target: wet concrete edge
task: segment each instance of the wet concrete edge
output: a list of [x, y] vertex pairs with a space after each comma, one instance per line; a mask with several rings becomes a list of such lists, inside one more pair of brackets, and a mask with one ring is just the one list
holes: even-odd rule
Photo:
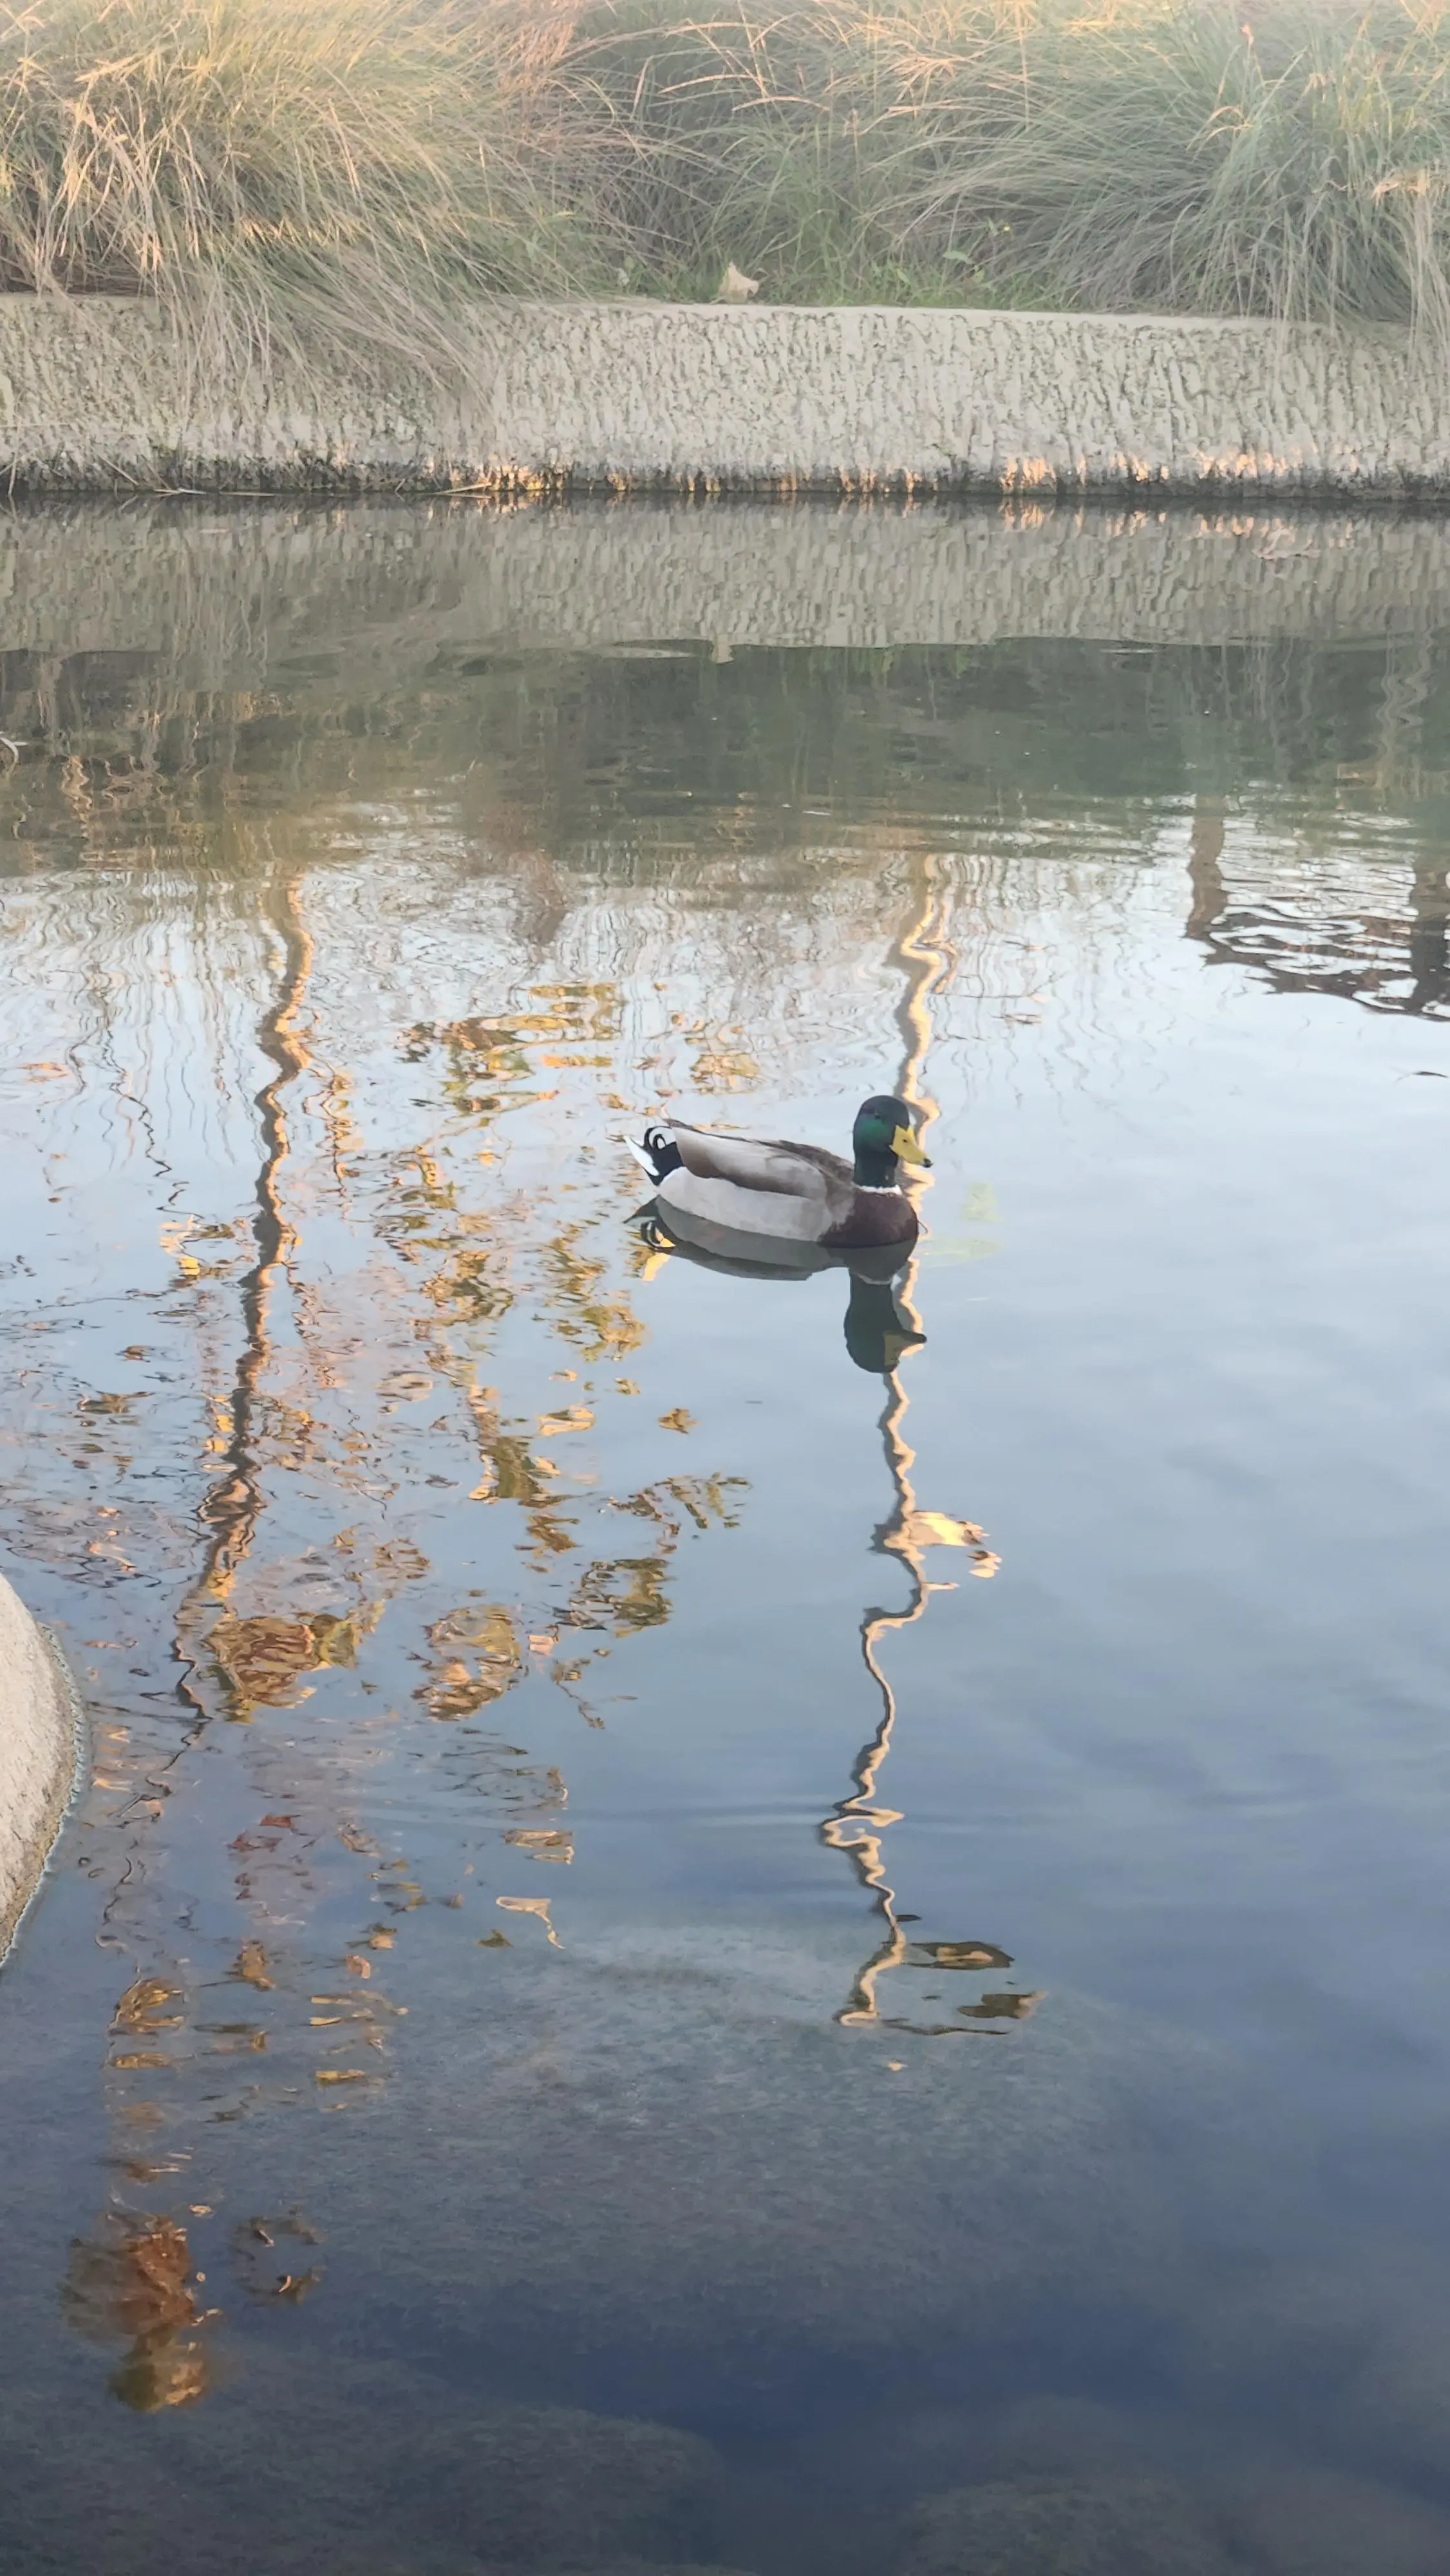
[[11, 1848], [0, 1853], [0, 1967], [10, 1958], [27, 1916], [42, 1889], [61, 1832], [83, 1782], [89, 1733], [84, 1701], [56, 1633], [33, 1615], [0, 1573], [0, 1604], [34, 1645], [34, 1656], [0, 1677], [0, 1720], [11, 1740], [6, 1783], [18, 1814], [0, 1818]]

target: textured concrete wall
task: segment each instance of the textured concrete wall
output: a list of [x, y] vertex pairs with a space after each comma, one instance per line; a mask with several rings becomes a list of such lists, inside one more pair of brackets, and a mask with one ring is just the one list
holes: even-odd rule
[[194, 689], [256, 690], [305, 668], [325, 695], [403, 685], [441, 658], [500, 649], [597, 647], [667, 640], [714, 645], [986, 645], [1000, 638], [1042, 636], [1157, 645], [1424, 635], [1450, 626], [1450, 516], [1342, 509], [1140, 510], [1024, 504], [537, 504], [497, 508], [470, 501], [384, 503], [362, 498], [341, 509], [309, 502], [65, 503], [0, 515], [0, 645], [48, 663], [101, 653], [137, 657]]
[[73, 1688], [58, 1655], [8, 1583], [0, 1575], [0, 1958], [4, 1953], [42, 1871], [73, 1789], [77, 1760], [77, 1708]]
[[884, 484], [1003, 492], [1384, 495], [1450, 492], [1450, 384], [1398, 334], [1202, 319], [1064, 316], [881, 308], [718, 308], [637, 303], [473, 307], [459, 314], [459, 380], [447, 387], [377, 359], [209, 383], [185, 360], [156, 309], [133, 301], [0, 297], [0, 470], [15, 487], [397, 488], [470, 484], [872, 488]]

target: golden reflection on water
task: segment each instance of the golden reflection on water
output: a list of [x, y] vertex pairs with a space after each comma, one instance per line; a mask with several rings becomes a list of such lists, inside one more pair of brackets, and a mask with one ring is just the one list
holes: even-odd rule
[[[358, 1175], [376, 1160], [355, 1076], [321, 1032], [305, 872], [290, 865], [263, 873], [255, 901], [265, 990], [250, 1040], [266, 1071], [260, 1087], [237, 1086], [238, 1047], [214, 1030], [215, 1062], [186, 1061], [186, 1086], [250, 1102], [258, 1155], [249, 1217], [166, 1213], [157, 1229], [166, 1278], [159, 1307], [201, 1405], [200, 1488], [189, 1552], [182, 1522], [165, 1523], [173, 1577], [190, 1551], [194, 1570], [174, 1586], [170, 1641], [190, 1722], [179, 1741], [101, 1704], [85, 1866], [110, 1880], [102, 1937], [126, 1964], [103, 2079], [115, 2137], [113, 2202], [74, 2249], [62, 2306], [88, 2340], [128, 2346], [110, 2384], [142, 2411], [194, 2403], [215, 2383], [214, 2341], [230, 2294], [294, 2304], [322, 2281], [320, 2262], [258, 2263], [269, 2221], [233, 2233], [203, 2299], [186, 2213], [211, 2210], [207, 2126], [284, 2103], [347, 2112], [391, 2076], [403, 2008], [384, 1982], [390, 1955], [424, 1904], [458, 1907], [363, 1821], [368, 1760], [401, 1724], [396, 1711], [361, 1703], [345, 1744], [268, 1737], [254, 1817], [203, 1861], [193, 1842], [189, 1867], [229, 1892], [238, 1926], [221, 1982], [151, 1920], [168, 1865], [154, 1838], [175, 1795], [195, 1811], [194, 1753], [210, 1724], [300, 1712], [328, 1673], [360, 1673], [394, 1602], [431, 1578], [428, 1554], [394, 1525], [388, 1508], [461, 1444], [468, 1467], [448, 1478], [461, 1509], [508, 1516], [519, 1580], [511, 1597], [480, 1585], [422, 1625], [414, 1706], [467, 1747], [458, 1785], [481, 1798], [503, 1860], [528, 1872], [568, 1870], [577, 1853], [563, 1768], [479, 1727], [528, 1677], [547, 1677], [594, 1730], [607, 1724], [589, 1684], [616, 1647], [669, 1621], [671, 1564], [683, 1539], [737, 1523], [744, 1478], [686, 1469], [602, 1493], [591, 1448], [598, 1410], [585, 1382], [641, 1349], [647, 1329], [606, 1253], [552, 1185], [541, 1212], [491, 1179], [496, 1150], [478, 1146], [502, 1113], [539, 1104], [538, 1064], [565, 1069], [559, 1039], [579, 1023], [617, 1035], [620, 1003], [609, 986], [533, 988], [523, 1010], [489, 1017], [487, 1091], [472, 1087], [480, 1050], [452, 1023], [442, 1037], [451, 1138], [384, 1147], [384, 1182], [368, 1206]], [[125, 1491], [155, 1394], [99, 1391], [77, 1397], [79, 1494], [58, 1516], [42, 1492], [30, 1528], [37, 1543], [91, 1527], [74, 1570], [110, 1583], [154, 1584], [159, 1519], [132, 1504], [95, 1501], [106, 1477]], [[550, 1400], [522, 1419], [480, 1375], [480, 1343], [528, 1296], [560, 1359]], [[402, 1287], [366, 1257], [349, 1286], [313, 1248], [340, 1209], [401, 1267]], [[337, 1891], [339, 1864], [362, 1896], [341, 1946], [307, 1966], [308, 1922]], [[557, 1949], [552, 1898], [506, 1888], [491, 1901], [512, 1923], [477, 1942], [506, 1948], [528, 1921]], [[298, 1547], [289, 1481], [327, 1497], [313, 1543]], [[155, 1140], [159, 1117], [109, 1039], [117, 1086]], [[615, 1548], [586, 1544], [583, 1506], [593, 1528], [611, 1520], [629, 1535]], [[147, 1644], [109, 1629], [88, 1650], [127, 1655]], [[198, 2200], [158, 2209], [155, 2186], [169, 2176]], [[405, 1057], [428, 1064], [434, 1032], [413, 1028]], [[674, 1439], [695, 1432], [687, 1406], [658, 1417]], [[323, 1150], [297, 1164], [294, 1135], [310, 1125]], [[285, 2223], [300, 2247], [318, 2234], [305, 2210]], [[614, 1056], [569, 1056], [574, 1074], [613, 1068]], [[150, 1367], [151, 1341], [125, 1344], [129, 1363]], [[639, 1393], [620, 1373], [614, 1401]]]
[[[991, 1577], [1001, 1561], [986, 1547], [980, 1527], [919, 1506], [911, 1479], [916, 1457], [903, 1432], [910, 1401], [900, 1371], [923, 1337], [915, 1297], [919, 1257], [914, 1249], [897, 1296], [902, 1330], [884, 1339], [886, 1402], [879, 1426], [896, 1508], [873, 1535], [873, 1552], [893, 1558], [908, 1573], [908, 1602], [901, 1611], [869, 1610], [860, 1625], [862, 1659], [881, 1697], [881, 1717], [852, 1770], [853, 1790], [819, 1827], [822, 1842], [846, 1853], [885, 1926], [881, 1943], [861, 1968], [837, 2020], [847, 2027], [883, 2021], [892, 2029], [921, 2028], [906, 2016], [883, 2014], [877, 1989], [883, 1974], [920, 1963], [925, 1953], [940, 1967], [944, 1948], [974, 1946], [913, 1943], [899, 1917], [896, 1892], [886, 1878], [885, 1836], [903, 1815], [880, 1801], [877, 1784], [891, 1749], [899, 1711], [895, 1690], [879, 1657], [887, 1636], [913, 1626], [923, 1617], [933, 1592], [957, 1587], [928, 1582], [923, 1561], [926, 1549], [941, 1544], [968, 1548], [974, 1574]], [[919, 1130], [924, 1136], [941, 1113], [926, 1085], [933, 998], [946, 988], [955, 960], [932, 857], [923, 853], [915, 871], [909, 918], [891, 952], [906, 981], [896, 1017], [904, 1048], [894, 1089], [920, 1113]], [[1006, 1952], [982, 1950], [980, 1965], [1011, 1966]], [[961, 2022], [931, 2026], [930, 2035], [961, 2035]], [[1002, 2017], [977, 2005], [963, 2010], [993, 2021]], [[1012, 1999], [1010, 2018], [1039, 1998]], [[915, 1187], [930, 1188], [930, 1181], [913, 1174]]]
[[62, 2309], [68, 2323], [83, 2339], [107, 2346], [126, 2340], [128, 2348], [111, 2373], [112, 2391], [136, 2411], [149, 2413], [198, 2401], [212, 2384], [211, 2346], [196, 2330], [210, 2321], [197, 2296], [200, 2286], [185, 2228], [163, 2215], [132, 2222], [112, 2209], [102, 2216], [89, 2236], [74, 2243], [62, 2292]]

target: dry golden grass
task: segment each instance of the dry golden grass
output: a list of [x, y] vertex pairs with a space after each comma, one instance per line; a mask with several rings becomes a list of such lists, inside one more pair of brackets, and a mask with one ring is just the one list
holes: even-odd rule
[[434, 0], [91, 0], [34, 0], [32, 7], [0, 10], [0, 273], [9, 287], [156, 293], [192, 323], [222, 312], [229, 328], [324, 330], [431, 354], [447, 340], [447, 307], [459, 292], [588, 282], [598, 256], [554, 184], [575, 161], [554, 126], [555, 54], [569, 23], [536, 6], [439, 7]]
[[1450, 347], [1450, 0], [1248, 0], [1109, 0], [1095, 12], [1064, 0], [729, 0], [708, 16], [659, 0], [45, 0], [7, 11], [0, 0], [0, 278], [11, 287], [150, 293], [184, 321], [309, 345], [320, 331], [392, 346], [429, 365], [446, 362], [450, 308], [464, 292], [712, 293], [732, 260], [777, 300], [979, 301], [1407, 320]]
[[704, 285], [728, 256], [780, 297], [853, 296], [1413, 319], [1445, 336], [1450, 319], [1450, 7], [1404, 0], [1110, 0], [1096, 8], [1076, 0], [823, 0], [729, 0], [706, 21], [641, 0], [591, 0], [581, 10], [564, 69], [596, 85], [596, 122], [625, 138], [612, 216], [630, 238], [643, 280], [672, 268]]

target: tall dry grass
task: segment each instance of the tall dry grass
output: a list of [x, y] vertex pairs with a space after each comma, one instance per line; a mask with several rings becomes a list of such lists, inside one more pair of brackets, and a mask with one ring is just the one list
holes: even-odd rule
[[1450, 315], [1450, 17], [1444, 0], [1125, 0], [863, 0], [729, 0], [706, 19], [646, 0], [584, 0], [565, 67], [573, 81], [595, 86], [595, 123], [619, 136], [617, 219], [646, 279], [673, 272], [705, 283], [728, 256], [781, 297], [872, 295], [1412, 320], [1446, 334]]
[[22, 8], [0, 4], [0, 278], [7, 288], [156, 294], [193, 327], [220, 316], [224, 327], [312, 340], [319, 331], [398, 346], [430, 361], [448, 348], [450, 307], [460, 292], [570, 288], [596, 280], [600, 240], [575, 215], [580, 138], [559, 132], [569, 95], [555, 74], [570, 20], [533, 0], [488, 0], [481, 8], [431, 0], [36, 0]]
[[443, 364], [460, 293], [711, 293], [731, 260], [778, 300], [984, 301], [1409, 321], [1450, 351], [1450, 0], [1064, 0], [727, 0], [707, 14], [676, 0], [37, 0], [19, 9], [0, 0], [0, 281], [12, 287], [153, 293], [193, 326], [209, 314], [258, 338], [362, 337]]

